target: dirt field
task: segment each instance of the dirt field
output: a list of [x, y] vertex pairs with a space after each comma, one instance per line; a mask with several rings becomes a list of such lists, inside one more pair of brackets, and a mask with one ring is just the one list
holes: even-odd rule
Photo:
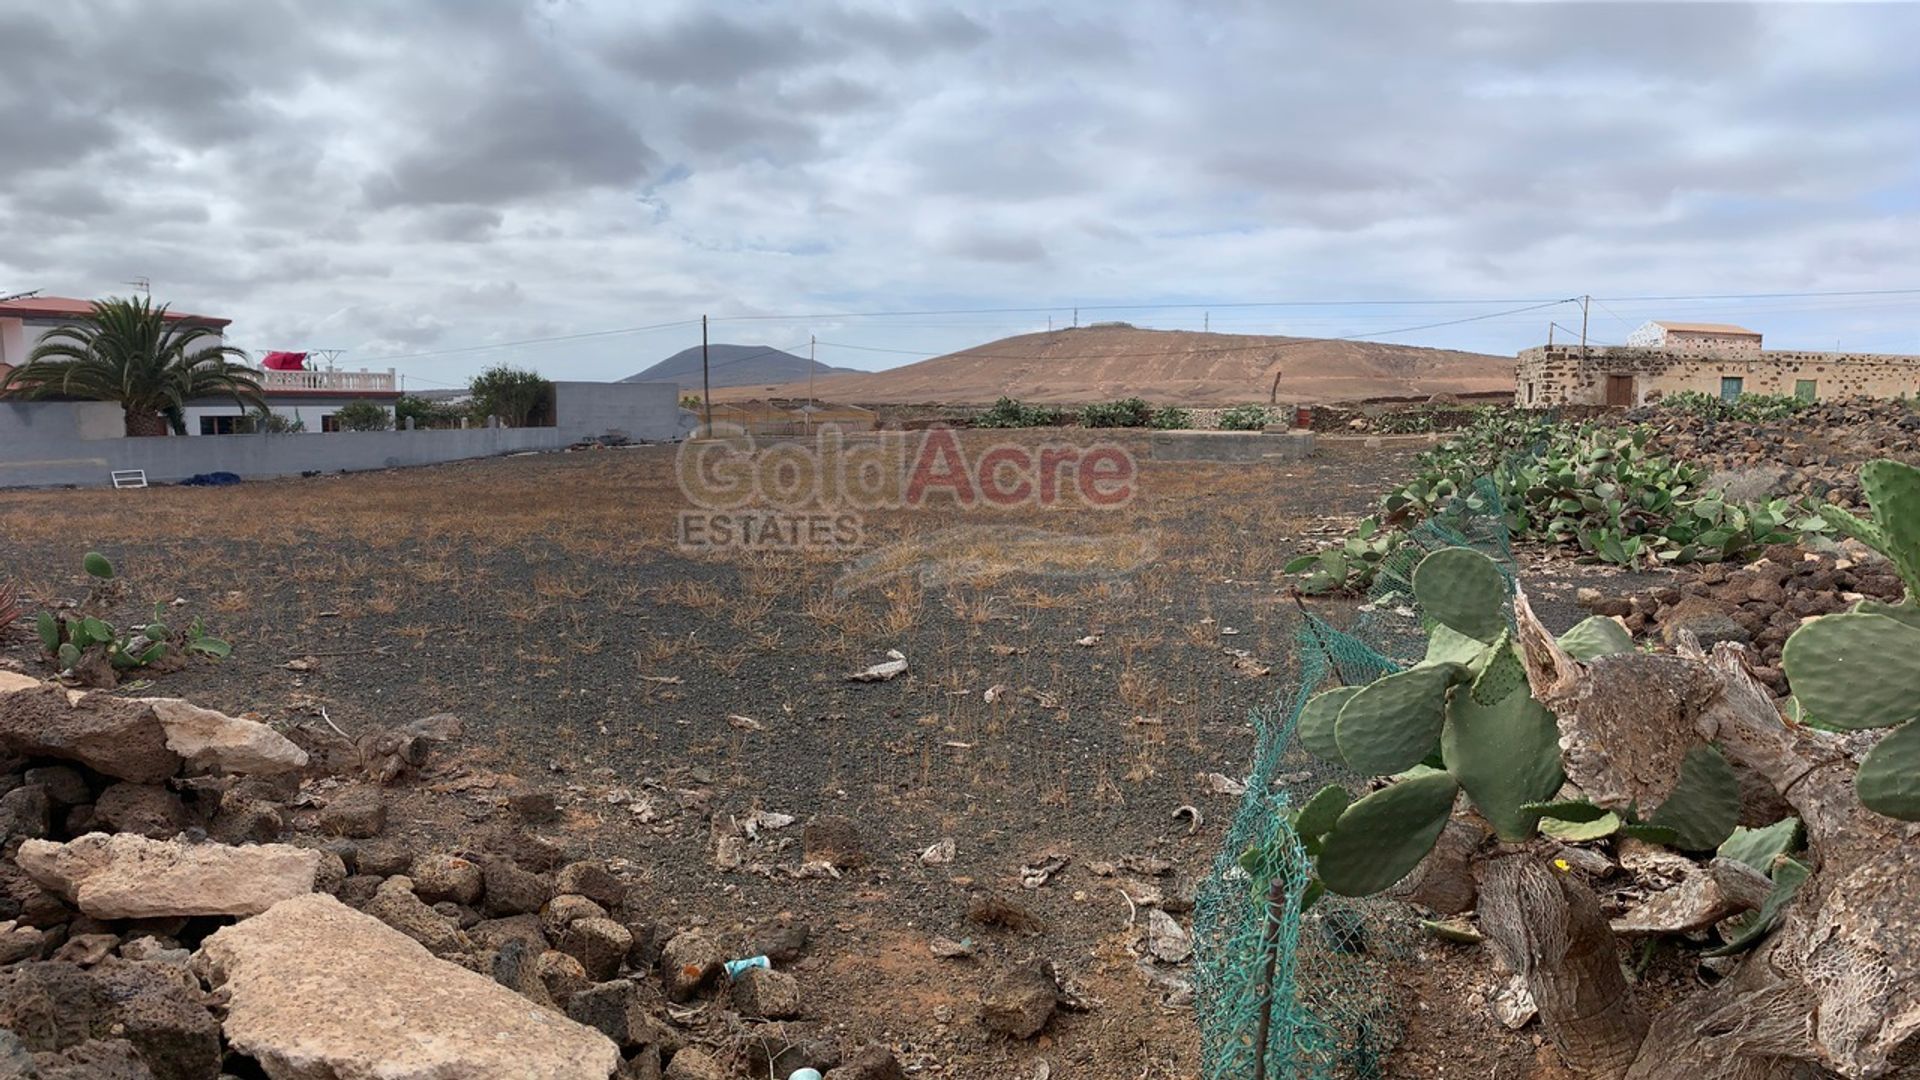
[[[673, 447], [498, 459], [439, 468], [201, 489], [0, 493], [6, 565], [35, 598], [80, 595], [79, 555], [93, 548], [112, 556], [142, 603], [178, 599], [236, 646], [231, 659], [162, 676], [154, 690], [334, 739], [449, 711], [467, 723], [453, 757], [403, 798], [391, 830], [419, 850], [456, 850], [498, 818], [508, 792], [541, 788], [559, 795], [565, 816], [543, 831], [585, 854], [628, 859], [663, 925], [703, 925], [746, 950], [755, 930], [784, 915], [812, 927], [812, 943], [798, 964], [808, 1015], [839, 1036], [887, 1041], [920, 1076], [1031, 1078], [1043, 1058], [1056, 1076], [1153, 1079], [1195, 1076], [1198, 1049], [1191, 1009], [1166, 1007], [1135, 966], [1140, 930], [1113, 881], [1093, 876], [1087, 863], [1146, 854], [1175, 864], [1168, 891], [1187, 891], [1212, 861], [1235, 798], [1212, 791], [1204, 774], [1243, 775], [1252, 745], [1246, 713], [1284, 684], [1296, 617], [1278, 568], [1305, 535], [1361, 514], [1419, 450], [1330, 442], [1307, 464], [1142, 464], [1139, 497], [1127, 508], [918, 509], [869, 514], [860, 554], [689, 554], [675, 549]], [[1040, 1040], [1014, 1043], [985, 1031], [976, 1017], [981, 986], [1007, 963], [1048, 959], [1098, 1007], [1059, 1015]], [[715, 867], [712, 822], [758, 811], [851, 819], [868, 862], [838, 878], [796, 878], [802, 825], [760, 831], [734, 870]], [[969, 923], [968, 905], [985, 895], [1010, 896], [1040, 920], [1029, 934]], [[908, 657], [910, 673], [887, 683], [846, 680], [892, 650]], [[1019, 870], [1054, 852], [1073, 857], [1045, 886], [1023, 890]], [[934, 959], [932, 937], [973, 940], [974, 959]], [[920, 854], [946, 837], [955, 843], [951, 864], [927, 865]], [[1174, 811], [1189, 803], [1208, 821], [1194, 836]], [[1423, 1019], [1414, 1026], [1438, 1041], [1464, 1034]], [[31, 646], [16, 636], [0, 652], [29, 662]]]

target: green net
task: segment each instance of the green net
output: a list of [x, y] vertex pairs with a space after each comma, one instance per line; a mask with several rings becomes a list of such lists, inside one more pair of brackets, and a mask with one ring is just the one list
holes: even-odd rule
[[1497, 506], [1497, 501], [1457, 499], [1452, 512], [1422, 523], [1382, 565], [1368, 599], [1345, 630], [1309, 613], [1298, 630], [1290, 683], [1270, 703], [1251, 712], [1257, 738], [1245, 794], [1195, 906], [1196, 1006], [1206, 1080], [1373, 1078], [1382, 1075], [1382, 1061], [1402, 1033], [1391, 980], [1381, 977], [1380, 963], [1407, 954], [1413, 921], [1395, 901], [1325, 896], [1301, 911], [1312, 868], [1287, 822], [1288, 812], [1326, 784], [1338, 783], [1357, 793], [1362, 778], [1312, 756], [1294, 740], [1294, 723], [1308, 698], [1326, 686], [1363, 683], [1403, 667], [1424, 652], [1424, 634], [1410, 588], [1412, 570], [1427, 553], [1448, 546], [1474, 546], [1508, 569], [1512, 563], [1505, 531], [1497, 514], [1478, 514], [1468, 505]]

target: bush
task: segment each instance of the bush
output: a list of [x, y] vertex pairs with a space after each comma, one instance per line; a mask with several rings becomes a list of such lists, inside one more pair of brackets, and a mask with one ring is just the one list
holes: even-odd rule
[[1148, 403], [1136, 396], [1112, 402], [1088, 404], [1081, 409], [1080, 420], [1082, 426], [1089, 428], [1143, 428], [1151, 426], [1154, 411]]
[[1262, 430], [1272, 421], [1273, 413], [1268, 407], [1254, 404], [1246, 404], [1232, 407], [1223, 411], [1219, 416], [1218, 425], [1221, 430], [1234, 431], [1249, 431]]
[[1007, 396], [1002, 396], [987, 410], [973, 418], [972, 425], [978, 428], [1023, 428], [1061, 425], [1065, 418], [1065, 412], [1057, 407], [1029, 405]]
[[253, 433], [278, 434], [302, 433], [306, 430], [304, 420], [297, 417], [290, 418], [263, 408], [248, 416]]
[[1191, 428], [1193, 424], [1192, 415], [1189, 410], [1172, 406], [1166, 406], [1154, 411], [1150, 420], [1150, 427], [1159, 430], [1179, 430]]
[[356, 401], [340, 408], [335, 415], [339, 428], [344, 431], [368, 432], [390, 430], [393, 418], [386, 408], [369, 401]]
[[498, 417], [504, 425], [514, 427], [532, 426], [543, 421], [550, 422], [553, 389], [552, 384], [534, 372], [501, 365], [486, 370], [471, 381], [470, 388], [476, 413], [482, 417]]
[[396, 400], [394, 407], [394, 427], [404, 429], [407, 420], [413, 419], [416, 429], [447, 428], [456, 428], [468, 413], [464, 406], [441, 402], [410, 395], [404, 395]]

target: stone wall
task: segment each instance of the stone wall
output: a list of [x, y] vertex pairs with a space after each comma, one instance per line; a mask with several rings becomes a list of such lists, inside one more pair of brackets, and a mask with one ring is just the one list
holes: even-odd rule
[[1719, 396], [1724, 378], [1739, 378], [1741, 393], [1794, 395], [1801, 381], [1811, 381], [1816, 398], [1895, 397], [1920, 395], [1920, 356], [1768, 350], [1759, 350], [1749, 359], [1690, 348], [1591, 348], [1584, 358], [1578, 345], [1526, 349], [1518, 355], [1516, 404], [1524, 408], [1566, 404], [1606, 404], [1608, 375], [1631, 378], [1632, 404], [1643, 404], [1669, 394], [1688, 390]]

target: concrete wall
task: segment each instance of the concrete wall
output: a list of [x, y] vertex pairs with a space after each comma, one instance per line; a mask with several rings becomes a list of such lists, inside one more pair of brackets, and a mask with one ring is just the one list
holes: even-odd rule
[[691, 431], [696, 420], [679, 408], [679, 385], [671, 382], [621, 383], [580, 382], [554, 382], [556, 424], [567, 444], [617, 433], [635, 441], [664, 442], [683, 438]]
[[[565, 382], [555, 383], [557, 427], [320, 433], [317, 417], [303, 434], [190, 437], [124, 438], [123, 414], [118, 404], [94, 402], [0, 402], [0, 487], [108, 484], [113, 470], [144, 469], [152, 483], [176, 482], [197, 474], [226, 471], [250, 478], [433, 464], [525, 450], [551, 450], [616, 432], [634, 440], [671, 441], [690, 433], [697, 419], [678, 408], [678, 387], [671, 383], [620, 384]], [[189, 409], [189, 429], [197, 432], [199, 414], [238, 411], [231, 405]]]
[[1669, 394], [1689, 390], [1719, 396], [1723, 378], [1740, 378], [1744, 393], [1793, 395], [1800, 380], [1812, 381], [1816, 398], [1915, 396], [1920, 393], [1920, 356], [1765, 350], [1755, 351], [1751, 358], [1695, 354], [1690, 350], [1630, 348], [1594, 348], [1584, 359], [1578, 346], [1553, 346], [1523, 350], [1518, 357], [1516, 404], [1527, 407], [1567, 404], [1605, 404], [1607, 375], [1620, 375], [1633, 379], [1633, 402], [1639, 405]]
[[[0, 487], [55, 486], [59, 485], [106, 486], [113, 470], [143, 469], [152, 483], [176, 482], [197, 474], [225, 471], [250, 478], [296, 475], [309, 471], [362, 470], [432, 464], [526, 450], [552, 450], [567, 445], [556, 428], [495, 428], [402, 432], [339, 433], [324, 435], [240, 435], [204, 438], [155, 437], [149, 438], [83, 439], [73, 434], [55, 435], [46, 429], [58, 423], [37, 423], [25, 431], [0, 428]], [[0, 415], [19, 406], [0, 404]], [[45, 403], [54, 409], [67, 403]]]

